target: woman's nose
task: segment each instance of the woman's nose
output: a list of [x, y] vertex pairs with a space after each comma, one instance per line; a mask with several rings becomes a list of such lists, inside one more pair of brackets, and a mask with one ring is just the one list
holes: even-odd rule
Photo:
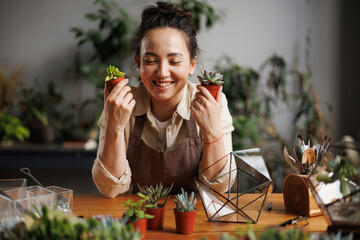
[[160, 63], [158, 67], [158, 76], [161, 78], [165, 78], [169, 76], [170, 75], [169, 72], [169, 65], [164, 61]]

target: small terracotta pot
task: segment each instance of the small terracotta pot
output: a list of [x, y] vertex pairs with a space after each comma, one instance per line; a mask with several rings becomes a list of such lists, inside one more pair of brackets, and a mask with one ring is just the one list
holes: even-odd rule
[[105, 83], [106, 88], [108, 88], [110, 92], [111, 92], [114, 87], [122, 80], [125, 79], [125, 76], [122, 76], [122, 77], [115, 79], [110, 80], [105, 82]]
[[220, 89], [221, 86], [215, 85], [210, 85], [201, 83], [201, 85], [205, 87], [210, 92], [212, 96], [216, 99], [217, 94], [219, 89]]
[[194, 229], [195, 222], [197, 210], [195, 209], [194, 211], [190, 212], [180, 212], [175, 209], [174, 210], [176, 225], [176, 230], [178, 233], [185, 234], [189, 234], [193, 233]]
[[167, 207], [162, 207], [164, 208], [154, 208], [148, 209], [147, 208], [146, 213], [153, 216], [155, 217], [151, 219], [148, 219], [147, 228], [151, 230], [159, 230], [163, 229], [164, 215], [166, 208]]
[[138, 230], [142, 234], [142, 238], [140, 239], [144, 240], [145, 238], [147, 223], [147, 219], [145, 218], [143, 219], [138, 220], [132, 225], [134, 226], [134, 230]]

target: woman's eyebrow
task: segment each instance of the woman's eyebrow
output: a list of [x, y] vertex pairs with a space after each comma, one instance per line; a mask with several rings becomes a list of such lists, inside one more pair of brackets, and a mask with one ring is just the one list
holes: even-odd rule
[[172, 52], [174, 53], [170, 53], [166, 56], [182, 56], [184, 55], [179, 52]]
[[146, 52], [142, 55], [144, 56], [148, 55], [152, 56], [156, 56], [158, 55], [153, 52]]
[[[167, 55], [168, 57], [173, 56], [183, 56], [183, 54], [179, 52], [172, 52], [174, 53], [170, 53]], [[146, 52], [142, 55], [145, 56], [149, 55], [152, 56], [158, 56], [156, 53], [152, 52]]]

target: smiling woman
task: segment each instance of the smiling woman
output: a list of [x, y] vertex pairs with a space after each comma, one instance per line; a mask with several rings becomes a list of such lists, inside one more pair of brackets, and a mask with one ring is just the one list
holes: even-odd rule
[[213, 177], [229, 170], [230, 160], [225, 157], [232, 149], [231, 134], [233, 130], [232, 121], [227, 105], [225, 94], [218, 94], [215, 100], [205, 87], [191, 83], [188, 79], [195, 70], [198, 50], [194, 25], [191, 19], [191, 14], [168, 3], [158, 2], [156, 6], [150, 6], [143, 11], [142, 19], [137, 36], [134, 59], [137, 65], [142, 80], [139, 86], [133, 87], [126, 86], [128, 80], [122, 81], [114, 87], [112, 91], [104, 89], [104, 110], [99, 121], [100, 130], [99, 147], [92, 171], [93, 179], [99, 190], [107, 197], [114, 197], [127, 191], [138, 192], [138, 186], [162, 184], [167, 187], [173, 184], [173, 193], [179, 192], [181, 187], [187, 190], [196, 190], [194, 179], [201, 170], [213, 165], [206, 174], [200, 174], [199, 178], [221, 192], [226, 192], [229, 178], [225, 177], [212, 181]]

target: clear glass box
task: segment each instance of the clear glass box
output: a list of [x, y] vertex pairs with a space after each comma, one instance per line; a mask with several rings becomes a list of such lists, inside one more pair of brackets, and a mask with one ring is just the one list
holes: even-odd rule
[[60, 187], [56, 186], [49, 186], [45, 188], [55, 193], [54, 201], [54, 205], [55, 209], [62, 211], [68, 214], [71, 214], [72, 212], [73, 200], [73, 190]]
[[[259, 148], [243, 150], [233, 152], [224, 157], [230, 159], [230, 165], [228, 170], [225, 174], [216, 176], [212, 181], [222, 181], [227, 178], [227, 186], [225, 192], [219, 192], [215, 189], [204, 182], [198, 177], [195, 179], [206, 214], [209, 221], [226, 222], [256, 223], [272, 191], [273, 187], [271, 178]], [[204, 173], [217, 163], [201, 172]], [[236, 163], [234, 167], [232, 163], [233, 158]]]
[[51, 209], [54, 208], [54, 203], [55, 193], [49, 190], [39, 186], [28, 186], [30, 187], [16, 188], [12, 189], [3, 191], [6, 195], [10, 197], [10, 200], [8, 197], [1, 195], [0, 202], [1, 209], [7, 208], [8, 210], [6, 214], [2, 211], [0, 215], [0, 219], [11, 217], [15, 218], [16, 217], [23, 217], [24, 214], [31, 212], [36, 214], [37, 210], [41, 211], [42, 204], [46, 206]]
[[19, 178], [17, 179], [0, 179], [0, 190], [7, 190], [15, 188], [26, 187], [27, 185], [27, 179], [25, 178]]

